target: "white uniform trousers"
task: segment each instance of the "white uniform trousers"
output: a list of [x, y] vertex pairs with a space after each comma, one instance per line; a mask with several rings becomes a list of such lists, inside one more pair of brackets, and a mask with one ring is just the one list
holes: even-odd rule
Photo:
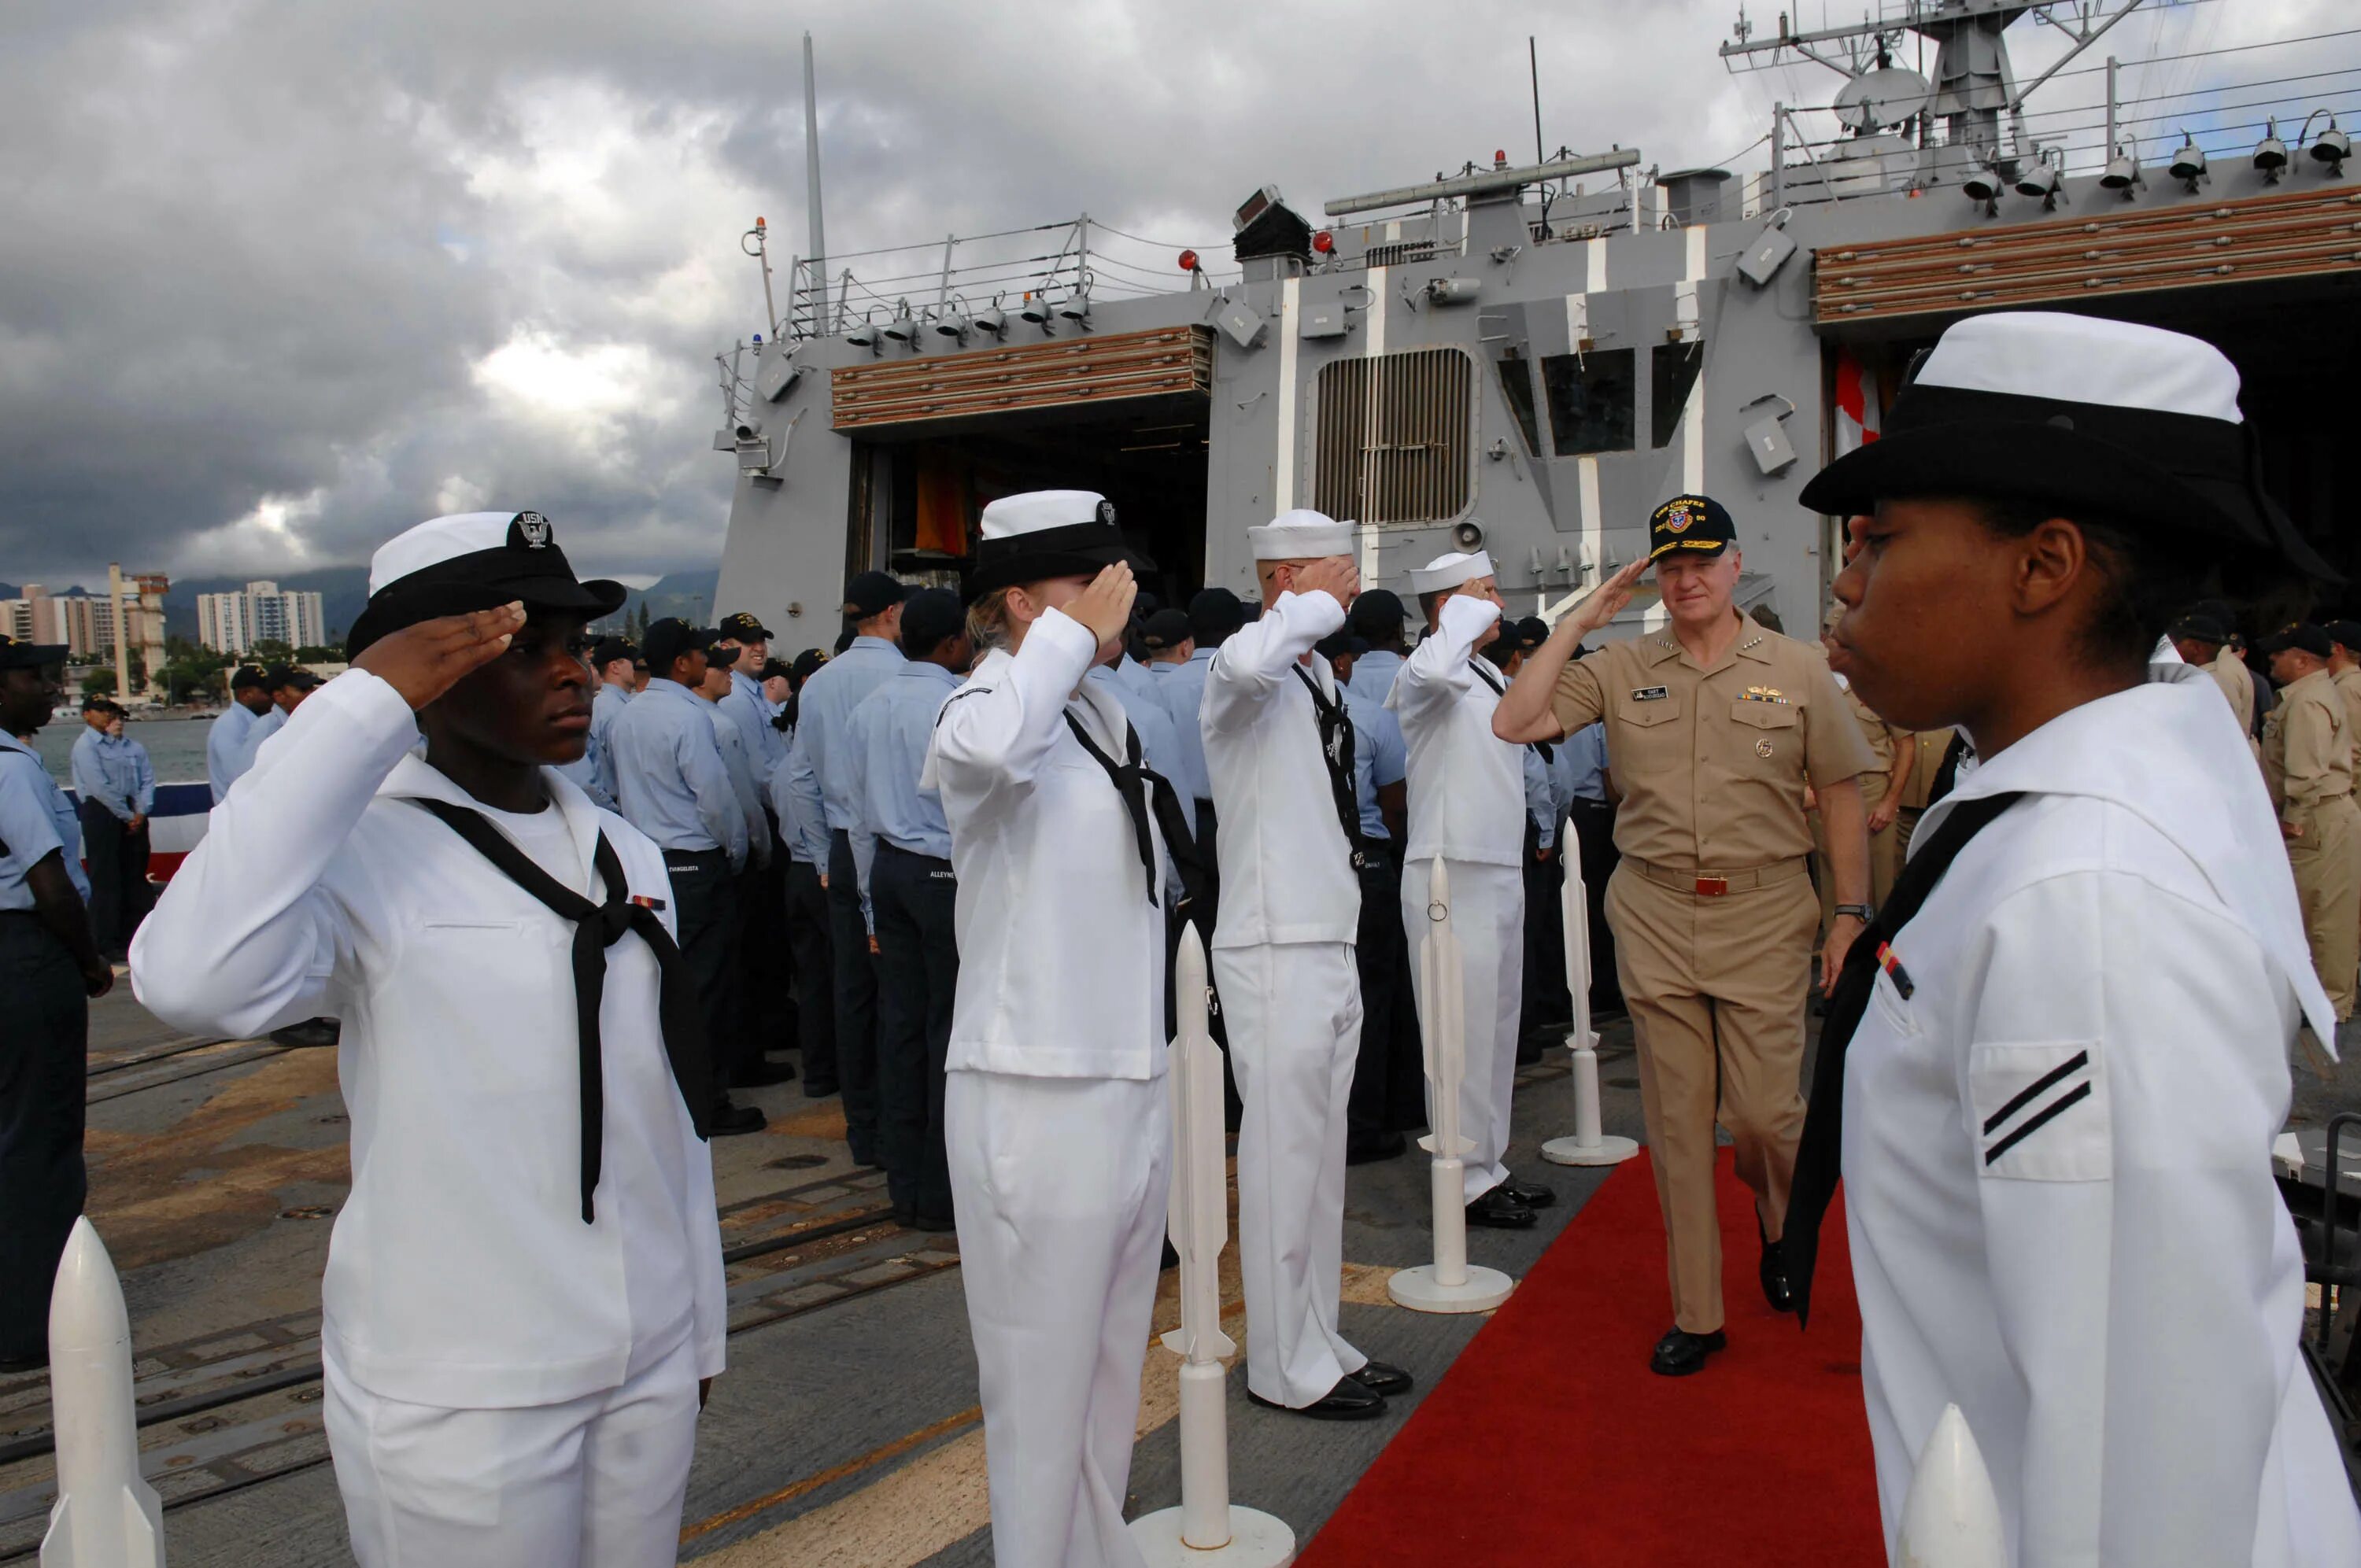
[[1246, 1310], [1248, 1387], [1264, 1398], [1299, 1409], [1319, 1400], [1367, 1360], [1339, 1333], [1346, 1112], [1363, 1018], [1354, 947], [1344, 942], [1216, 948], [1211, 961], [1226, 1025], [1231, 1062], [1244, 1106], [1236, 1161], [1241, 1269]]
[[959, 1069], [949, 1073], [944, 1110], [949, 1168], [984, 1418], [994, 1560], [1002, 1568], [1142, 1568], [1122, 1515], [1167, 1223], [1170, 1152], [1168, 1088], [1164, 1081], [1022, 1076]]
[[698, 1412], [694, 1338], [686, 1338], [675, 1350], [617, 1387], [556, 1404], [499, 1409], [455, 1409], [403, 1403], [372, 1394], [352, 1383], [332, 1354], [324, 1356], [324, 1420], [355, 1557], [362, 1568], [655, 1568], [675, 1563]]
[[[1464, 1198], [1472, 1203], [1510, 1178], [1504, 1162], [1510, 1136], [1522, 982], [1524, 895], [1521, 868], [1445, 860], [1453, 925], [1462, 956], [1465, 1067], [1460, 1088], [1460, 1131], [1476, 1146], [1464, 1156]], [[1422, 1025], [1431, 1031], [1433, 1015], [1424, 990], [1422, 951], [1432, 924], [1428, 908], [1433, 861], [1422, 858], [1406, 863], [1402, 883], [1402, 912]], [[1427, 1090], [1430, 1128], [1436, 1126], [1431, 1081]]]

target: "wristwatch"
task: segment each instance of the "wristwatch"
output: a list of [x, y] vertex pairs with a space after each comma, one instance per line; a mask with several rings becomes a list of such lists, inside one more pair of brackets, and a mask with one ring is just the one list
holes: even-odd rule
[[1874, 907], [1867, 904], [1839, 904], [1835, 905], [1834, 913], [1839, 916], [1852, 916], [1861, 921], [1864, 926], [1872, 922], [1875, 915]]

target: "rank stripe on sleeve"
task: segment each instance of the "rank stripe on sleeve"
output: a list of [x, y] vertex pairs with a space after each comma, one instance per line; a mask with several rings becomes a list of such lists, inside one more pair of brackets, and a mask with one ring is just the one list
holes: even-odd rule
[[1982, 1131], [1990, 1135], [2025, 1105], [2074, 1072], [2089, 1065], [2088, 1050], [2081, 1050], [2017, 1093], [1984, 1121]]

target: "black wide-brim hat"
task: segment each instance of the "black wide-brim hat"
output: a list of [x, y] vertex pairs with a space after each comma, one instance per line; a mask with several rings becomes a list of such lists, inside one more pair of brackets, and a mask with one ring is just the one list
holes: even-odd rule
[[629, 598], [626, 587], [609, 579], [577, 580], [544, 517], [535, 512], [478, 512], [439, 518], [419, 525], [381, 547], [372, 561], [372, 595], [349, 631], [346, 647], [348, 660], [390, 633], [425, 620], [488, 609], [521, 601], [529, 612], [577, 613], [593, 621], [613, 613]]
[[[2055, 313], [2001, 313], [1950, 328], [1885, 416], [1882, 436], [1837, 459], [1806, 485], [1798, 499], [1807, 509], [1841, 517], [1870, 511], [1880, 499], [1945, 496], [2015, 500], [2108, 520], [2138, 532], [2153, 530], [2188, 543], [2276, 555], [2304, 573], [2333, 582], [2342, 576], [2310, 546], [2260, 483], [2257, 448], [2250, 423], [2140, 401], [2143, 370], [2152, 384], [2178, 389], [2193, 379], [2227, 377], [2227, 398], [2216, 385], [2212, 406], [2235, 412], [2236, 372], [2211, 345], [2160, 329]], [[2123, 367], [2107, 401], [2078, 400], [2051, 394], [2061, 382], [2086, 388], [2109, 372], [2068, 376], [2069, 360], [2094, 361]], [[1942, 365], [1945, 345], [1971, 331], [1979, 341], [1969, 343], [1964, 373]]]
[[1000, 589], [1050, 578], [1095, 575], [1109, 566], [1127, 563], [1140, 575], [1157, 570], [1154, 562], [1129, 545], [1116, 524], [1114, 505], [1093, 491], [1036, 491], [1003, 498], [985, 507], [982, 535], [965, 588], [969, 601]]

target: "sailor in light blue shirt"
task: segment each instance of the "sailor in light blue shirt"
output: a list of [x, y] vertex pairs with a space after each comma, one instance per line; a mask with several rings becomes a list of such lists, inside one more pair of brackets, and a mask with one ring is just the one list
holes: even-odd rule
[[1373, 650], [1359, 656], [1355, 664], [1351, 685], [1354, 691], [1366, 700], [1383, 706], [1403, 662], [1403, 655], [1388, 651]]
[[1604, 721], [1591, 724], [1565, 738], [1554, 747], [1556, 765], [1562, 774], [1561, 798], [1567, 802], [1576, 798], [1604, 803], [1607, 799], [1606, 777], [1609, 765]]
[[786, 762], [797, 835], [794, 855], [829, 874], [832, 838], [838, 833], [849, 834], [859, 819], [858, 782], [852, 749], [841, 743], [854, 708], [882, 683], [899, 674], [906, 662], [896, 642], [885, 636], [861, 635], [845, 651], [813, 674], [800, 691], [796, 735]]
[[96, 803], [126, 826], [136, 817], [144, 818], [152, 813], [156, 785], [155, 772], [143, 744], [86, 725], [71, 750], [70, 776], [79, 798]]
[[1177, 665], [1164, 666], [1170, 673], [1159, 678], [1156, 691], [1173, 723], [1182, 761], [1176, 766], [1174, 776], [1177, 789], [1183, 774], [1193, 781], [1190, 788], [1200, 792], [1193, 796], [1201, 808], [1211, 805], [1210, 777], [1205, 762], [1202, 729], [1202, 709], [1207, 676], [1218, 648], [1200, 643], [1188, 660]]
[[662, 849], [687, 852], [724, 850], [733, 870], [742, 869], [750, 851], [745, 817], [720, 752], [709, 704], [675, 680], [653, 678], [609, 727], [609, 747], [621, 815]]
[[289, 716], [309, 692], [322, 684], [320, 678], [297, 665], [273, 664], [263, 672], [264, 684], [273, 705], [270, 709], [261, 714], [246, 738], [237, 773], [242, 773], [251, 767], [262, 746], [285, 724]]
[[230, 675], [232, 702], [209, 726], [206, 747], [208, 780], [213, 802], [218, 804], [249, 764], [252, 732], [264, 715], [273, 712], [261, 672], [253, 666], [240, 666]]
[[727, 693], [729, 670], [723, 665], [709, 665], [707, 684], [702, 694], [710, 706], [708, 715], [720, 753], [745, 825], [751, 863], [759, 868], [768, 864], [770, 851], [769, 830], [762, 788], [736, 723], [719, 706], [719, 699]]
[[906, 853], [948, 861], [950, 854], [950, 834], [938, 791], [920, 788], [918, 781], [937, 717], [949, 695], [962, 684], [963, 676], [934, 662], [908, 661], [895, 676], [879, 684], [853, 712], [847, 739], [858, 769], [861, 821], [852, 837], [864, 918], [875, 929], [871, 884], [876, 845], [889, 845]]
[[36, 751], [15, 736], [0, 731], [0, 910], [32, 910], [36, 903], [26, 881], [27, 872], [52, 851], [61, 851], [62, 868], [85, 904], [93, 892], [82, 865], [81, 828], [74, 806], [54, 784]]
[[588, 791], [612, 809], [616, 798], [613, 771], [608, 753], [608, 736], [613, 723], [631, 697], [638, 683], [639, 649], [624, 638], [607, 638], [592, 650], [592, 666], [598, 681], [592, 702], [591, 728], [585, 760], [591, 763], [596, 788]]
[[771, 722], [777, 711], [766, 696], [758, 673], [766, 659], [772, 633], [752, 614], [739, 612], [724, 618], [719, 629], [721, 638], [733, 646], [716, 651], [715, 657], [730, 662], [730, 691], [720, 700], [720, 708], [736, 725], [758, 779], [766, 781], [786, 756], [787, 740]]
[[1407, 781], [1407, 750], [1398, 716], [1346, 684], [1340, 688], [1355, 733], [1355, 782], [1364, 839], [1384, 841], [1391, 839], [1378, 805], [1378, 790]]
[[1544, 761], [1537, 745], [1528, 744], [1523, 749], [1522, 769], [1527, 813], [1538, 833], [1537, 845], [1542, 850], [1554, 848], [1562, 811], [1551, 763]]

